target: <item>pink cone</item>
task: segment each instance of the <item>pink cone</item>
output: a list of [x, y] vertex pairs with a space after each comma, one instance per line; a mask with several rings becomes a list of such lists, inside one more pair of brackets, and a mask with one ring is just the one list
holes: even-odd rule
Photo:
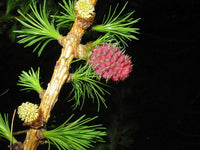
[[121, 81], [127, 78], [132, 70], [132, 63], [128, 56], [122, 53], [121, 50], [120, 50], [112, 45], [104, 44], [106, 45], [98, 45], [98, 46], [93, 48], [93, 52], [90, 54], [89, 61], [92, 65], [92, 68], [96, 71], [97, 75], [99, 75], [104, 78], [108, 80], [111, 79], [114, 81]]

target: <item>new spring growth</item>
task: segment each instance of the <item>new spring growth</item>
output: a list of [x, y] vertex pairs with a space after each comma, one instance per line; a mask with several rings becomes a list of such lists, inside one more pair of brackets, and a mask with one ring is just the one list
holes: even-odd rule
[[4, 114], [3, 117], [0, 112], [0, 139], [3, 138], [8, 139], [6, 140], [12, 141], [12, 144], [17, 143], [17, 140], [13, 137], [15, 136], [11, 135], [11, 131], [10, 127], [9, 122], [8, 114]]
[[76, 2], [74, 9], [75, 9], [80, 17], [84, 19], [88, 19], [93, 16], [94, 12], [95, 8], [94, 10], [94, 5], [92, 4], [90, 0], [78, 0], [80, 1]]
[[34, 69], [32, 67], [28, 72], [22, 71], [21, 75], [19, 76], [19, 80], [17, 84], [18, 85], [24, 87], [20, 90], [25, 90], [27, 91], [34, 90], [38, 92], [39, 93], [41, 93], [43, 90], [40, 84], [40, 80], [39, 82], [40, 76], [40, 69], [39, 67], [37, 71], [32, 70]]
[[38, 105], [28, 102], [24, 102], [26, 103], [21, 103], [23, 104], [19, 106], [18, 109], [18, 114], [20, 119], [25, 123], [33, 121], [37, 119], [39, 115], [38, 111], [39, 109], [38, 110]]

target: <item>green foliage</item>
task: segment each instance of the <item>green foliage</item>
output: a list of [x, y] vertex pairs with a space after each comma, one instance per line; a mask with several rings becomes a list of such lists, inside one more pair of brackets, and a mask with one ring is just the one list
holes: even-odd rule
[[22, 73], [19, 77], [19, 81], [18, 81], [17, 85], [25, 87], [22, 89], [21, 90], [31, 91], [29, 90], [34, 90], [38, 92], [39, 93], [43, 90], [40, 84], [39, 77], [40, 79], [40, 68], [38, 68], [38, 69], [35, 73], [32, 67], [31, 70], [27, 71], [29, 72], [22, 71]]
[[0, 137], [2, 137], [10, 141], [12, 140], [12, 143], [16, 143], [18, 141], [12, 136], [11, 135], [10, 127], [9, 126], [8, 115], [4, 114], [4, 119], [0, 113]]
[[74, 22], [75, 18], [75, 12], [73, 10], [74, 5], [74, 1], [72, 0], [68, 0], [68, 4], [65, 0], [63, 0], [64, 5], [63, 6], [60, 2], [59, 4], [65, 11], [66, 12], [61, 12], [61, 15], [53, 15], [52, 17], [56, 19], [56, 22], [58, 22], [57, 26], [60, 27], [71, 27], [73, 22]]
[[128, 46], [126, 42], [126, 40], [130, 40], [134, 39], [138, 40], [137, 39], [133, 34], [134, 33], [138, 33], [139, 28], [135, 28], [131, 27], [131, 26], [139, 21], [139, 19], [134, 20], [131, 16], [134, 12], [134, 11], [128, 13], [124, 15], [122, 15], [122, 14], [128, 3], [128, 1], [123, 7], [119, 13], [117, 12], [118, 4], [115, 8], [113, 12], [112, 13], [111, 5], [109, 11], [109, 12], [107, 16], [107, 19], [104, 18], [106, 18], [104, 15], [103, 23], [99, 25], [93, 26], [92, 29], [99, 32], [106, 32], [111, 33], [115, 36], [121, 41], [124, 46]]
[[107, 33], [102, 36], [99, 36], [95, 41], [91, 43], [88, 49], [90, 50], [94, 47], [98, 45], [103, 45], [107, 43], [108, 44], [114, 45], [113, 46], [118, 48], [122, 50], [123, 52], [123, 47], [120, 46], [120, 43], [114, 35], [110, 33]]
[[101, 124], [97, 125], [93, 125], [89, 126], [84, 124], [88, 123], [97, 118], [97, 117], [82, 119], [86, 116], [84, 115], [78, 119], [74, 122], [71, 123], [69, 122], [73, 115], [67, 119], [62, 125], [57, 128], [50, 131], [46, 131], [44, 132], [44, 136], [48, 139], [49, 145], [49, 150], [50, 150], [50, 144], [54, 144], [59, 150], [63, 149], [66, 150], [66, 149], [71, 150], [78, 150], [76, 149], [82, 150], [86, 150], [86, 148], [88, 148], [93, 147], [92, 143], [100, 142], [104, 142], [103, 138], [101, 137], [106, 135], [106, 132], [100, 131], [105, 129]]
[[37, 45], [33, 51], [35, 52], [38, 48], [41, 44], [42, 45], [39, 50], [38, 55], [39, 56], [40, 56], [44, 48], [50, 41], [54, 40], [58, 40], [61, 36], [59, 32], [55, 29], [53, 21], [49, 22], [48, 16], [49, 16], [47, 11], [46, 10], [46, 0], [45, 0], [43, 6], [44, 7], [39, 6], [39, 11], [36, 5], [36, 2], [33, 1], [31, 6], [30, 4], [30, 9], [31, 9], [33, 13], [33, 17], [29, 14], [28, 13], [26, 17], [19, 9], [18, 11], [21, 16], [25, 19], [25, 21], [21, 20], [23, 19], [15, 18], [26, 28], [19, 30], [14, 31], [22, 35], [19, 35], [18, 38], [20, 38], [22, 39], [17, 42], [20, 43], [28, 43], [24, 46], [27, 47], [32, 46], [32, 45], [37, 43]]
[[[94, 101], [95, 100], [97, 100], [98, 104], [98, 112], [100, 108], [100, 101], [107, 107], [105, 103], [105, 100], [102, 95], [105, 95], [107, 92], [109, 95], [109, 92], [101, 86], [107, 86], [107, 85], [99, 81], [101, 79], [91, 67], [89, 64], [84, 65], [86, 66], [81, 66], [73, 73], [72, 78], [73, 78], [72, 82], [73, 88], [70, 94], [70, 96], [73, 92], [73, 97], [71, 100], [75, 99], [75, 104], [73, 105], [74, 107], [75, 108], [80, 105], [81, 105], [81, 109], [83, 107], [86, 96]], [[81, 99], [82, 101], [82, 102], [80, 101]]]

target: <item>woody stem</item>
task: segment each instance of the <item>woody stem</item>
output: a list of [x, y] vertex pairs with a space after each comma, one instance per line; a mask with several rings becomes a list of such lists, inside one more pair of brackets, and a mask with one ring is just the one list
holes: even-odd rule
[[[76, 16], [76, 17], [75, 21], [71, 30], [67, 35], [67, 36], [62, 37], [62, 38], [59, 42], [63, 47], [59, 59], [57, 60], [51, 80], [48, 84], [47, 88], [43, 96], [42, 97], [41, 102], [39, 107], [41, 111], [42, 115], [41, 114], [43, 123], [47, 124], [49, 117], [50, 119], [50, 113], [58, 99], [58, 96], [63, 85], [65, 83], [69, 76], [69, 71], [70, 65], [75, 56], [77, 50], [81, 41], [82, 37], [86, 31], [85, 25], [83, 29], [81, 23], [86, 23], [81, 20], [80, 22], [79, 17]], [[26, 138], [24, 142], [24, 150], [36, 150], [39, 144], [39, 140], [40, 140], [36, 135], [38, 131], [43, 131], [36, 128], [32, 128], [26, 133]], [[94, 6], [96, 4], [97, 0], [91, 0]], [[41, 127], [45, 129], [45, 126]], [[94, 17], [92, 20], [93, 21]]]

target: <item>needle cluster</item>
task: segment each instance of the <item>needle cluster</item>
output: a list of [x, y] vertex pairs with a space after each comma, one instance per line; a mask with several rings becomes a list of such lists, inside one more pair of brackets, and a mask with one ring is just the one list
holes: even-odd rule
[[49, 14], [46, 10], [46, 0], [45, 0], [42, 8], [40, 4], [39, 10], [39, 12], [35, 1], [32, 2], [32, 5], [30, 5], [30, 8], [32, 12], [32, 16], [31, 14], [26, 14], [26, 17], [19, 9], [18, 12], [23, 18], [24, 19], [16, 18], [25, 28], [24, 28], [20, 30], [16, 30], [15, 32], [21, 34], [17, 37], [21, 39], [17, 42], [21, 44], [24, 43], [28, 43], [24, 46], [27, 47], [31, 46], [33, 45], [37, 43], [37, 44], [34, 50], [32, 51], [35, 52], [40, 46], [40, 48], [38, 52], [38, 56], [40, 56], [44, 48], [49, 42], [53, 40], [57, 40], [61, 38], [61, 36], [58, 30], [55, 29], [53, 19], [50, 23], [49, 18]]
[[96, 73], [91, 67], [92, 66], [88, 64], [82, 67], [81, 65], [72, 75], [72, 81], [73, 88], [70, 95], [73, 93], [73, 97], [71, 100], [75, 99], [75, 101], [74, 108], [75, 108], [80, 105], [81, 105], [81, 109], [83, 107], [86, 97], [91, 98], [94, 103], [95, 99], [98, 103], [98, 112], [100, 108], [100, 102], [102, 102], [106, 107], [105, 100], [103, 97], [106, 93], [109, 94], [109, 92], [103, 87], [107, 86], [107, 85], [101, 82], [100, 79], [100, 78]]
[[39, 69], [35, 72], [32, 67], [28, 72], [22, 71], [21, 75], [19, 76], [19, 80], [17, 84], [18, 85], [23, 87], [25, 87], [20, 90], [22, 90], [31, 91], [29, 90], [34, 90], [38, 92], [39, 94], [42, 90], [43, 91], [42, 87], [41, 87], [39, 79], [40, 79], [40, 68], [37, 68]]
[[135, 40], [139, 39], [132, 34], [137, 33], [138, 35], [139, 31], [138, 33], [139, 28], [136, 28], [132, 27], [134, 24], [138, 22], [140, 18], [134, 20], [131, 16], [133, 15], [134, 11], [132, 11], [123, 15], [122, 14], [126, 7], [128, 3], [128, 1], [123, 7], [119, 13], [117, 12], [118, 8], [119, 5], [116, 6], [113, 12], [110, 5], [110, 8], [107, 17], [105, 15], [102, 24], [97, 25], [92, 27], [93, 30], [100, 32], [112, 33], [119, 41], [121, 41], [124, 46], [128, 46], [126, 42], [126, 40], [128, 40], [137, 39]]
[[65, 0], [63, 0], [64, 5], [60, 3], [59, 4], [64, 10], [64, 12], [60, 12], [60, 14], [58, 15], [52, 15], [52, 17], [56, 19], [56, 22], [58, 22], [57, 26], [60, 27], [71, 27], [73, 22], [74, 22], [75, 18], [75, 13], [73, 9], [75, 4], [74, 5], [74, 1], [68, 0], [68, 4]]
[[12, 143], [16, 143], [17, 141], [11, 134], [11, 132], [9, 124], [8, 115], [6, 114], [4, 114], [4, 119], [0, 113], [0, 137], [2, 137], [10, 141], [12, 141]]
[[102, 136], [104, 136], [107, 134], [101, 130], [105, 130], [105, 129], [101, 124], [88, 126], [86, 124], [92, 121], [98, 117], [88, 118], [84, 119], [85, 115], [81, 116], [80, 118], [73, 122], [69, 122], [73, 116], [73, 115], [67, 119], [64, 123], [55, 129], [49, 131], [45, 131], [44, 134], [44, 135], [48, 140], [49, 142], [49, 147], [50, 145], [50, 144], [54, 144], [59, 150], [63, 149], [64, 150], [73, 150], [77, 149], [81, 150], [85, 150], [91, 147], [93, 147], [92, 143], [100, 142], [104, 142]]

